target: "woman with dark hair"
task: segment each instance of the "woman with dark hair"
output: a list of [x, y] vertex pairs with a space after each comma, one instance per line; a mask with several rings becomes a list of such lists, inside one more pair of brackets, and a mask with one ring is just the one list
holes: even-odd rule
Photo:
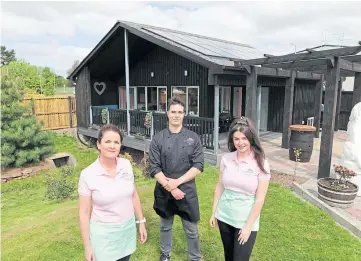
[[84, 248], [86, 261], [128, 261], [131, 254], [136, 250], [136, 223], [139, 224], [139, 241], [142, 245], [147, 239], [147, 234], [145, 226], [146, 221], [143, 215], [140, 200], [134, 182], [134, 177], [132, 167], [129, 160], [122, 158], [118, 158], [122, 141], [122, 137], [121, 133], [117, 127], [113, 125], [105, 125], [100, 129], [97, 144], [99, 155], [98, 159], [81, 172], [78, 189], [79, 197], [79, 209], [80, 227]]
[[210, 221], [210, 225], [214, 228], [218, 226], [219, 228], [224, 250], [225, 261], [245, 261], [249, 260], [254, 246], [259, 225], [260, 215], [268, 189], [270, 177], [270, 169], [253, 124], [248, 118], [243, 117], [235, 123], [228, 136], [228, 148], [230, 152], [225, 154], [221, 160], [219, 181], [215, 189], [212, 215]]

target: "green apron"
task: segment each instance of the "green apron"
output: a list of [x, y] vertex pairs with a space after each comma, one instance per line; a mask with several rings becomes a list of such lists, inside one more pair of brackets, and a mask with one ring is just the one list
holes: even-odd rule
[[102, 223], [90, 221], [90, 240], [94, 255], [96, 261], [114, 261], [132, 254], [136, 249], [136, 237], [137, 239], [136, 230], [135, 217], [133, 216], [132, 218], [122, 224]]

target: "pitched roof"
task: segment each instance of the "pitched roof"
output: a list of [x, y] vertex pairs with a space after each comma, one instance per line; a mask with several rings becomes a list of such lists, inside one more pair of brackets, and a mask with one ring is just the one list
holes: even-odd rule
[[140, 37], [157, 44], [161, 45], [165, 48], [171, 47], [177, 50], [182, 54], [187, 54], [186, 58], [193, 57], [197, 60], [204, 61], [205, 64], [220, 66], [234, 66], [232, 59], [240, 59], [245, 60], [263, 57], [263, 53], [260, 51], [249, 45], [218, 39], [210, 37], [194, 34], [158, 27], [125, 21], [118, 21], [109, 32], [83, 60], [75, 70], [70, 74], [68, 78], [76, 76], [79, 71], [97, 51], [116, 31], [120, 27], [127, 29]]
[[202, 57], [214, 63], [222, 65], [233, 65], [232, 59], [240, 59], [245, 60], [263, 57], [263, 53], [249, 45], [200, 35], [164, 28], [124, 21], [118, 21], [152, 36], [170, 43], [194, 54]]

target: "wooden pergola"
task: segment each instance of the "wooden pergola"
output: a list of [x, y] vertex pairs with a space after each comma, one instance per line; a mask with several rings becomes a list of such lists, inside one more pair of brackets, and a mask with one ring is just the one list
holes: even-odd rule
[[323, 82], [326, 81], [326, 88], [325, 92], [321, 142], [318, 174], [318, 178], [329, 177], [332, 157], [332, 149], [336, 116], [340, 111], [340, 106], [337, 106], [337, 101], [340, 97], [342, 89], [342, 82], [341, 77], [355, 77], [352, 103], [352, 107], [359, 102], [361, 102], [361, 55], [357, 55], [361, 50], [361, 40], [358, 46], [347, 47], [318, 51], [306, 49], [306, 53], [291, 54], [280, 56], [265, 55], [265, 58], [246, 60], [234, 60], [235, 66], [247, 72], [247, 103], [253, 105], [246, 109], [246, 115], [252, 119], [257, 120], [257, 113], [255, 103], [255, 94], [251, 95], [256, 89], [255, 83], [257, 78], [257, 72], [264, 71], [271, 68], [277, 70], [277, 74], [284, 74], [288, 76], [286, 81], [285, 92], [284, 113], [282, 143], [282, 148], [288, 148], [289, 144], [290, 132], [288, 128], [292, 123], [294, 87], [295, 78], [301, 73], [307, 72], [313, 74], [320, 75], [316, 88], [314, 123], [317, 129], [316, 138], [318, 135], [320, 124]]

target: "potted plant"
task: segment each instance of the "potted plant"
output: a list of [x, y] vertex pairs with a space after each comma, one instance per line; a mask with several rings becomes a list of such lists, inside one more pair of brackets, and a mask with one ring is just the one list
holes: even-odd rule
[[106, 109], [102, 109], [101, 112], [101, 116], [102, 124], [104, 125], [108, 123], [108, 110]]
[[313, 133], [316, 129], [315, 127], [307, 125], [292, 125], [288, 127], [291, 131], [291, 134], [289, 144], [289, 159], [293, 161], [296, 161], [296, 155], [294, 149], [295, 148], [302, 150], [302, 155], [298, 157], [299, 162], [309, 162], [311, 158], [313, 149], [314, 137], [314, 133]]
[[318, 179], [318, 197], [329, 205], [344, 208], [349, 207], [353, 203], [359, 189], [357, 185], [349, 181], [350, 178], [356, 175], [354, 171], [347, 168], [341, 165], [334, 165], [334, 170], [338, 177], [334, 178], [329, 177], [323, 178]]
[[152, 112], [147, 112], [144, 119], [144, 124], [145, 128], [150, 129], [152, 125]]
[[136, 133], [134, 137], [137, 139], [144, 140], [145, 137], [144, 134], [140, 133]]

